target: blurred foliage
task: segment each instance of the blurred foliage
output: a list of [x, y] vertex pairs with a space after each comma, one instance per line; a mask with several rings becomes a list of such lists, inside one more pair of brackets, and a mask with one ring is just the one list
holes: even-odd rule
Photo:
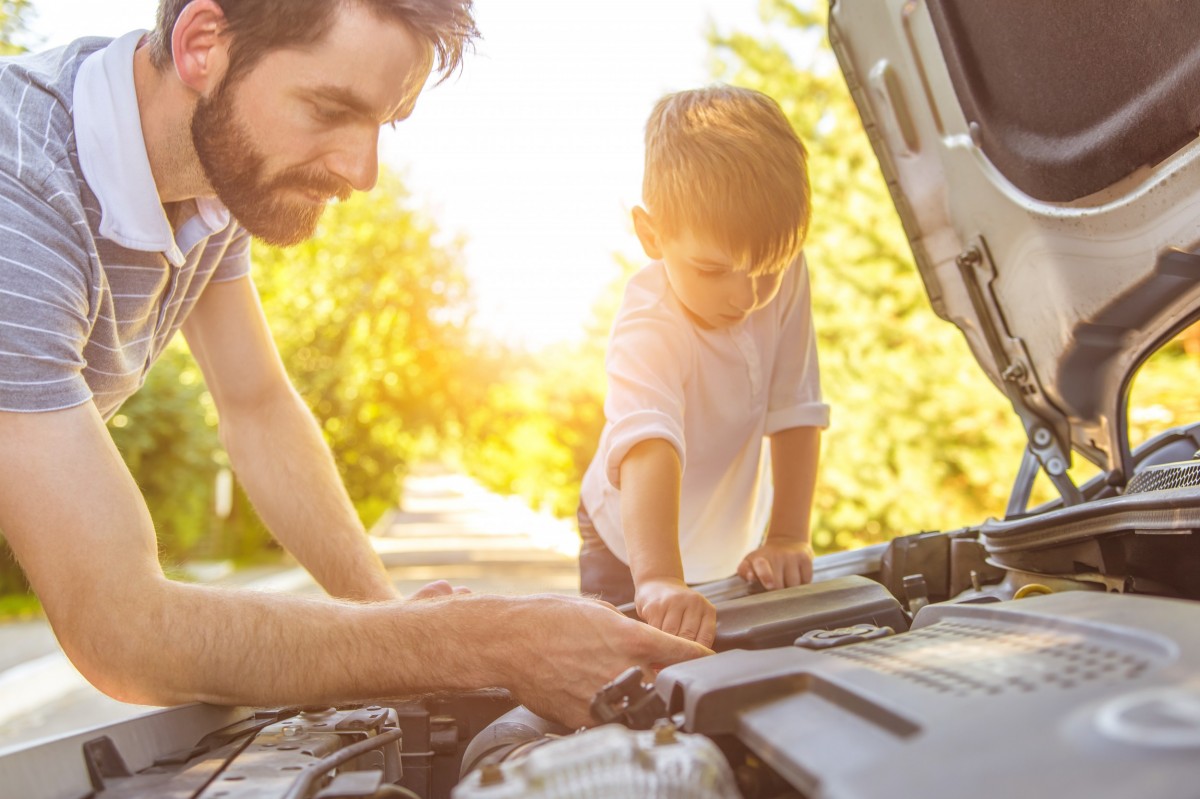
[[1152, 355], [1137, 373], [1130, 392], [1128, 416], [1130, 442], [1133, 447], [1170, 428], [1200, 422], [1200, 396], [1191, 388], [1200, 383], [1200, 322], [1193, 325]]
[[580, 480], [591, 459], [604, 424], [603, 404], [606, 388], [604, 359], [609, 331], [621, 299], [625, 280], [639, 264], [620, 260], [622, 277], [610, 284], [596, 304], [580, 341], [554, 345], [536, 353], [521, 352], [497, 344], [473, 352], [476, 392], [464, 406], [462, 432], [458, 443], [463, 468], [496, 492], [521, 494], [534, 507], [567, 518], [574, 515], [578, 501]]
[[354, 502], [368, 526], [397, 501], [399, 480], [415, 454], [433, 452], [429, 442], [438, 440], [457, 416], [463, 398], [474, 391], [475, 376], [466, 377], [467, 324], [471, 305], [457, 242], [438, 244], [436, 227], [430, 220], [406, 207], [407, 195], [397, 179], [384, 173], [374, 191], [331, 207], [311, 241], [287, 250], [255, 245], [256, 281], [281, 354], [297, 389], [321, 422]]
[[10, 55], [22, 52], [24, 48], [15, 42], [25, 30], [25, 23], [31, 11], [30, 0], [0, 0], [0, 55]]

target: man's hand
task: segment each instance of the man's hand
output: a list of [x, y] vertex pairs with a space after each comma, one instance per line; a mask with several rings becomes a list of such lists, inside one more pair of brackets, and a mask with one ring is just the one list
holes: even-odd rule
[[772, 590], [806, 584], [812, 581], [814, 553], [808, 539], [768, 539], [763, 545], [746, 555], [739, 565], [736, 572], [746, 581], [756, 579], [768, 590]]
[[467, 594], [471, 593], [469, 588], [462, 586], [453, 586], [446, 580], [436, 580], [416, 590], [407, 598], [409, 601], [436, 598], [458, 594]]
[[597, 724], [590, 714], [590, 706], [596, 692], [631, 666], [638, 665], [658, 668], [713, 653], [706, 647], [659, 631], [623, 615], [605, 603], [582, 598], [555, 596], [534, 596], [518, 599], [521, 604], [513, 619], [517, 626], [504, 632], [509, 649], [507, 686], [516, 699], [536, 714], [574, 728]]
[[682, 580], [670, 578], [657, 578], [642, 581], [636, 588], [635, 603], [638, 614], [646, 623], [667, 633], [694, 641], [709, 648], [715, 640], [716, 611], [713, 605], [702, 595], [688, 587]]

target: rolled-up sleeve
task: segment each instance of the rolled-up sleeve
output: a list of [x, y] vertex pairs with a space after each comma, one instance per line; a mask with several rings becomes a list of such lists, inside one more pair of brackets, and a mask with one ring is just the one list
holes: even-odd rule
[[828, 428], [830, 421], [830, 407], [822, 401], [815, 330], [812, 317], [809, 279], [806, 261], [801, 255], [799, 263], [793, 268], [786, 302], [781, 306], [781, 334], [770, 391], [764, 434], [770, 435], [796, 427]]
[[653, 439], [664, 439], [675, 449], [682, 465], [686, 462], [684, 431], [685, 387], [693, 356], [691, 343], [675, 321], [671, 320], [663, 310], [648, 303], [642, 307], [628, 296], [613, 328], [607, 359], [608, 391], [604, 406], [609, 428], [600, 444], [608, 480], [616, 488], [620, 488], [620, 466], [629, 451], [640, 442]]

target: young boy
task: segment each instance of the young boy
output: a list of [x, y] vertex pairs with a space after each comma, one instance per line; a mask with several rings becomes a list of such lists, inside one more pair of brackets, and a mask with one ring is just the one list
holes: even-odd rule
[[581, 590], [618, 605], [633, 600], [642, 620], [665, 631], [711, 646], [715, 635], [715, 608], [688, 585], [738, 574], [771, 590], [809, 582], [813, 573], [809, 523], [821, 428], [828, 426], [829, 407], [821, 401], [806, 265], [801, 251], [810, 215], [805, 149], [775, 102], [759, 92], [726, 85], [668, 95], [658, 102], [647, 122], [643, 206], [633, 210], [634, 228], [651, 263], [631, 278], [613, 328], [607, 358], [606, 428], [580, 489]]

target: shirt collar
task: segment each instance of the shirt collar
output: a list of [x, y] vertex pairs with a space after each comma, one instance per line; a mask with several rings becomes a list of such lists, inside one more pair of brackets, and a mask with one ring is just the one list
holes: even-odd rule
[[[75, 132], [80, 165], [85, 179], [100, 203], [99, 235], [129, 249], [162, 253], [173, 266], [182, 266], [186, 256], [178, 243], [159, 198], [146, 151], [133, 77], [133, 56], [145, 31], [129, 32], [85, 59], [78, 72], [73, 94]], [[215, 198], [197, 197], [197, 212], [210, 234], [229, 225], [229, 211]]]

